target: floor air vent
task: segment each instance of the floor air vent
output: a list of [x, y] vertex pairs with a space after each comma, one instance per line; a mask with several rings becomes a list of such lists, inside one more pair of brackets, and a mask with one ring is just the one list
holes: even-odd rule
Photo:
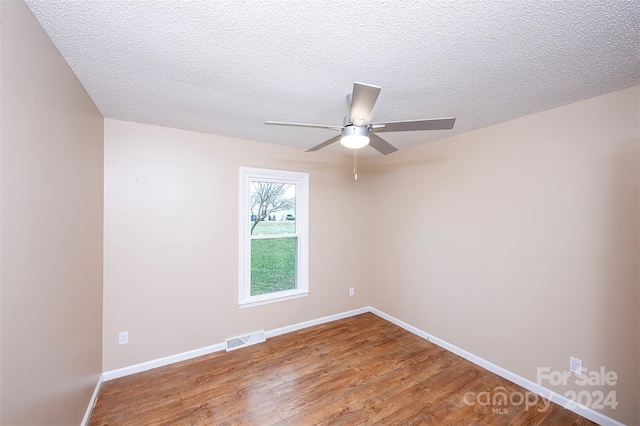
[[265, 342], [266, 340], [264, 329], [247, 335], [226, 339], [226, 352], [230, 351], [244, 347], [259, 343]]

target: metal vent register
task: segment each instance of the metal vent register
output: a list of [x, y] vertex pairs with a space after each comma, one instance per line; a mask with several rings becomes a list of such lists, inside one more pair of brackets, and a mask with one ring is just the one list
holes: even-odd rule
[[247, 335], [226, 339], [225, 344], [227, 352], [233, 350], [248, 346], [266, 341], [265, 333], [264, 329], [256, 332]]

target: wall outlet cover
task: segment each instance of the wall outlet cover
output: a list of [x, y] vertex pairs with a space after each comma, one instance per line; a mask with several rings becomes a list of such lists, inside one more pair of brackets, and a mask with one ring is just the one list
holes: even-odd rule
[[572, 357], [570, 357], [570, 371], [577, 374], [582, 375], [582, 360]]

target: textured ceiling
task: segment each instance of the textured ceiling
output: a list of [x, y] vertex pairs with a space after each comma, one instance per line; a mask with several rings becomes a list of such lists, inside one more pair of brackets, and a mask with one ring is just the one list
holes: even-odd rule
[[[309, 148], [336, 134], [330, 130], [264, 126], [264, 120], [340, 124], [347, 110], [345, 97], [355, 80], [383, 87], [374, 111], [373, 121], [391, 121], [450, 116], [458, 117], [454, 130], [388, 133], [383, 136], [400, 149], [508, 120], [635, 85], [640, 83], [640, 1], [605, 0], [595, 1], [380, 1], [156, 1], [78, 1], [26, 0], [28, 4], [105, 117]], [[346, 149], [335, 143], [330, 149], [347, 153]], [[369, 146], [361, 153], [377, 155]]]

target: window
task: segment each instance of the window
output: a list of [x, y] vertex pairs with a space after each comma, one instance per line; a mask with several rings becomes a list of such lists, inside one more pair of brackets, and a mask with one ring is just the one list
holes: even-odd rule
[[308, 292], [308, 174], [295, 172], [240, 167], [240, 200], [239, 307], [246, 307], [306, 296]]

